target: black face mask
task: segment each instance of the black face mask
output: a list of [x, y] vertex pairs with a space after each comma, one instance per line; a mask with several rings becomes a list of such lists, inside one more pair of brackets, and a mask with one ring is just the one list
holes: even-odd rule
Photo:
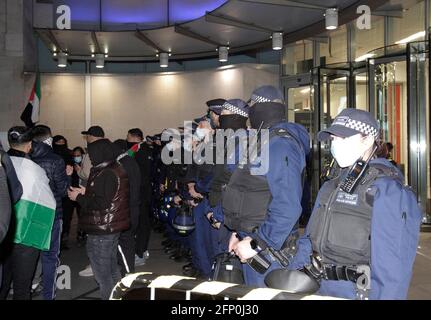
[[64, 154], [68, 152], [68, 150], [67, 145], [63, 144], [62, 145], [54, 144], [53, 147], [54, 152], [58, 154]]
[[247, 125], [246, 127], [247, 118], [237, 114], [231, 114], [229, 115], [221, 115], [219, 116], [220, 128], [223, 129], [230, 129], [234, 130], [241, 129], [246, 129]]
[[252, 106], [249, 111], [249, 116], [251, 127], [254, 129], [259, 129], [262, 123], [262, 128], [268, 128], [282, 121], [286, 121], [285, 110], [285, 105], [280, 103], [268, 102], [263, 103], [258, 103]]

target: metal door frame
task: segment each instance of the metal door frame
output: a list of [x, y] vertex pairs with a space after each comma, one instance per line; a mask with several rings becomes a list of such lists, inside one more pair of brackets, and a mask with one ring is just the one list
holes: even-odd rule
[[[425, 68], [418, 68], [418, 61], [413, 56], [422, 52], [413, 52], [414, 46], [418, 44], [423, 43], [423, 48], [428, 49], [428, 55], [431, 51], [430, 42], [426, 44], [423, 42], [415, 42], [407, 44], [406, 50], [403, 54], [391, 55], [368, 59], [368, 73], [369, 111], [375, 115], [377, 110], [376, 107], [377, 102], [375, 98], [375, 70], [379, 65], [405, 61], [406, 66], [407, 106], [407, 146], [408, 150], [407, 155], [409, 184], [413, 187], [423, 211], [426, 214], [424, 222], [431, 223], [431, 218], [430, 214], [426, 212], [428, 199], [427, 194], [427, 181], [423, 182], [423, 175], [419, 174], [427, 171], [426, 154], [428, 150], [424, 152], [420, 152], [418, 157], [418, 151], [412, 149], [411, 142], [416, 142], [423, 136], [426, 129], [425, 119], [420, 118], [421, 122], [418, 127], [418, 114], [426, 114], [425, 109], [431, 106], [426, 104], [425, 95], [420, 93], [426, 91], [425, 83], [417, 80], [419, 76], [425, 77]], [[429, 62], [428, 69], [429, 95], [431, 88], [430, 80], [431, 72], [431, 65]]]

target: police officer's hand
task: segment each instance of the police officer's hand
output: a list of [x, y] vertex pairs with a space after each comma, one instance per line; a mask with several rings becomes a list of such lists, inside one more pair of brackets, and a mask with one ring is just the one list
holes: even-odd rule
[[246, 237], [241, 241], [240, 241], [235, 245], [233, 249], [236, 255], [238, 256], [242, 263], [244, 263], [249, 259], [256, 255], [257, 253], [256, 251], [252, 249], [250, 243], [252, 239], [251, 237]]
[[234, 231], [231, 235], [229, 242], [228, 251], [230, 252], [234, 251], [234, 246], [235, 248], [237, 244], [238, 244], [240, 240], [238, 239], [236, 235], [238, 234], [235, 232]]
[[189, 188], [189, 192], [192, 197], [192, 198], [201, 199], [203, 198], [202, 194], [199, 193], [195, 191], [194, 187], [190, 187], [192, 188]]
[[213, 217], [213, 212], [208, 212], [207, 214], [207, 218], [210, 222], [213, 228], [214, 227], [215, 229], [219, 229], [221, 225], [222, 224], [214, 219], [212, 219]]
[[173, 200], [176, 205], [179, 205], [182, 200], [180, 196], [176, 195]]

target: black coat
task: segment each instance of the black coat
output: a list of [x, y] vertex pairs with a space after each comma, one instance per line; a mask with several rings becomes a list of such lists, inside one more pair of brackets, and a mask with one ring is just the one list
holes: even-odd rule
[[[110, 207], [118, 187], [118, 179], [112, 171], [108, 170], [104, 170], [91, 182], [94, 184], [93, 191], [94, 191], [92, 197], [86, 193], [85, 195], [78, 195], [76, 200], [79, 204], [84, 212], [103, 210], [107, 209]], [[112, 162], [116, 157], [116, 150], [111, 142], [105, 138], [91, 143], [88, 146], [88, 153], [93, 166], [92, 171], [97, 170], [97, 166], [105, 162]]]
[[[7, 233], [9, 227], [11, 215], [11, 204], [9, 192], [8, 187], [6, 172], [0, 162], [0, 243], [2, 242]], [[0, 156], [1, 157], [3, 156], [3, 152]]]
[[22, 195], [23, 191], [23, 189], [21, 184], [17, 176], [13, 165], [9, 155], [8, 153], [5, 153], [0, 144], [1, 161], [2, 165], [5, 170], [7, 178], [10, 196], [12, 203], [15, 203], [19, 201]]
[[135, 155], [135, 159], [139, 167], [141, 175], [141, 193], [142, 201], [149, 202], [151, 195], [152, 191], [151, 180], [151, 175], [153, 156], [152, 151], [146, 144], [142, 144], [140, 149]]
[[46, 144], [41, 142], [33, 142], [32, 147], [33, 151], [30, 155], [32, 160], [41, 167], [43, 168], [46, 174], [49, 179], [49, 184], [54, 196], [56, 200], [56, 214], [62, 214], [62, 198], [67, 195], [67, 190], [70, 185], [70, 178], [66, 174], [65, 164], [63, 159], [59, 155], [55, 154], [52, 148]]

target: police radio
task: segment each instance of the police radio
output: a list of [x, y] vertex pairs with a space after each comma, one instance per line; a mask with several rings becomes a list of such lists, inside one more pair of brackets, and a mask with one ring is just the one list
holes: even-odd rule
[[354, 163], [354, 164], [349, 170], [346, 177], [341, 184], [340, 187], [341, 190], [347, 193], [352, 194], [358, 183], [360, 181], [364, 174], [368, 166], [369, 162], [372, 158], [377, 149], [377, 145], [366, 161], [362, 158], [361, 158]]

